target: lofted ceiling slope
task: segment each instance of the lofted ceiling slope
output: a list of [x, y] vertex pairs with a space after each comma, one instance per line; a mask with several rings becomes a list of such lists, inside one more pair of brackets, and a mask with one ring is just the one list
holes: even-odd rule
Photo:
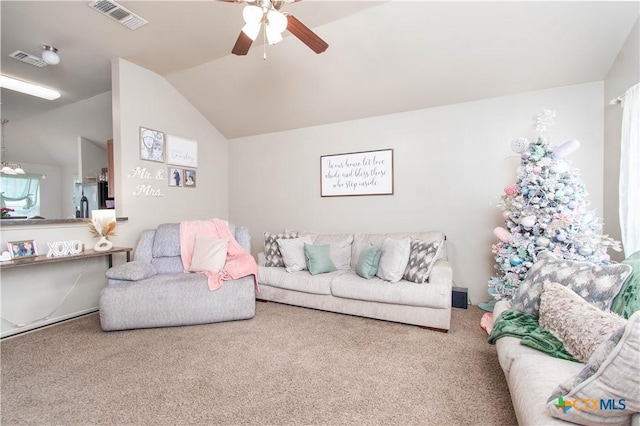
[[[505, 2], [483, 1], [390, 1], [386, 2], [306, 0], [285, 6], [284, 10], [296, 16], [330, 44], [328, 50], [318, 56], [291, 35], [273, 47], [255, 43], [245, 58], [229, 54], [242, 26], [242, 5], [217, 1], [120, 1], [126, 8], [148, 20], [149, 24], [133, 32], [87, 7], [88, 1], [1, 1], [2, 73], [60, 89], [63, 98], [49, 103], [2, 89], [2, 118], [15, 120], [92, 97], [110, 90], [110, 64], [112, 59], [121, 57], [164, 76], [228, 139], [343, 121], [604, 79], [609, 69], [639, 15], [640, 5], [637, 1]], [[43, 44], [55, 45], [60, 51], [61, 65], [39, 68], [10, 59], [7, 55], [18, 49], [39, 56]]]

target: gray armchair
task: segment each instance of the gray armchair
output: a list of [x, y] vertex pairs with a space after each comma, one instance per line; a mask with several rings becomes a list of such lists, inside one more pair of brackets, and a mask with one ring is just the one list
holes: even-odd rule
[[[132, 261], [109, 269], [106, 274], [108, 278], [108, 284], [100, 293], [99, 306], [101, 326], [104, 331], [201, 324], [254, 318], [255, 313], [255, 288], [253, 276], [225, 282], [222, 287], [214, 291], [209, 291], [207, 284], [207, 277], [202, 274], [184, 273], [180, 250], [180, 223], [162, 224], [156, 229], [143, 231], [135, 248]], [[231, 232], [242, 247], [250, 252], [250, 237], [247, 228], [230, 225]]]

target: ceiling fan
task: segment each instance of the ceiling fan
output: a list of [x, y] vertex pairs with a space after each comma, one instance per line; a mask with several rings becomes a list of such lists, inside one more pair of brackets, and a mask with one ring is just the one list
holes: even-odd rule
[[284, 4], [296, 2], [301, 0], [219, 0], [224, 2], [239, 3], [246, 3], [243, 13], [245, 24], [232, 50], [233, 55], [246, 55], [259, 33], [262, 27], [268, 44], [275, 44], [282, 40], [282, 31], [287, 30], [319, 55], [328, 48], [328, 44], [300, 21], [292, 15], [280, 11]]

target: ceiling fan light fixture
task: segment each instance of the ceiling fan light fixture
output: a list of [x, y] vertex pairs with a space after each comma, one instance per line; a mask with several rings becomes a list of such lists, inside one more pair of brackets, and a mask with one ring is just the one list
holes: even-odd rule
[[60, 63], [60, 58], [58, 54], [57, 55], [58, 50], [57, 48], [47, 45], [43, 45], [45, 46], [42, 46], [44, 50], [42, 54], [42, 58], [47, 64], [52, 65], [56, 65]]
[[260, 31], [261, 25], [260, 21], [257, 23], [248, 23], [243, 26], [242, 31], [243, 32], [253, 41], [256, 39]]
[[286, 30], [288, 22], [286, 16], [279, 12], [275, 10], [270, 10], [267, 14], [268, 27], [272, 28], [280, 33], [284, 32]]
[[243, 10], [243, 17], [246, 24], [257, 24], [261, 23], [263, 16], [263, 12], [261, 8], [257, 6], [251, 5], [247, 5]]
[[276, 29], [274, 29], [271, 25], [267, 25], [265, 30], [268, 43], [272, 45], [276, 44], [283, 40], [283, 38], [280, 32]]

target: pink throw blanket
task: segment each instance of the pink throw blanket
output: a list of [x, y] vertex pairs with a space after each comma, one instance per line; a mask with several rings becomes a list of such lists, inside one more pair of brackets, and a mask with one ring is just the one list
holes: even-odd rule
[[258, 268], [255, 259], [237, 242], [232, 234], [226, 221], [219, 219], [213, 219], [204, 221], [184, 221], [180, 223], [180, 232], [181, 254], [182, 261], [185, 272], [189, 272], [195, 244], [196, 235], [200, 234], [213, 238], [221, 239], [228, 238], [229, 240], [225, 265], [220, 272], [207, 271], [203, 272], [208, 277], [208, 286], [210, 291], [220, 288], [223, 280], [232, 280], [250, 275], [254, 275], [254, 281], [257, 291], [258, 287]]

